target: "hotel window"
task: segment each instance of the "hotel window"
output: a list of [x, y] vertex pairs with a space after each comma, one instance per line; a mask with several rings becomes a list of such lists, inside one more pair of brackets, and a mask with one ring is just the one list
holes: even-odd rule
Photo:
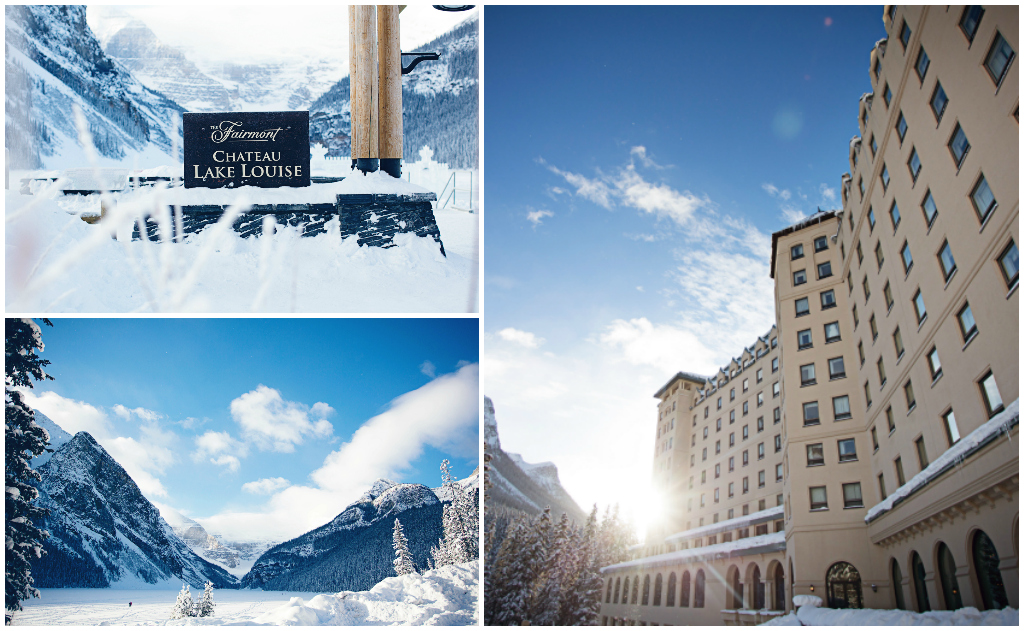
[[801, 350], [812, 347], [813, 346], [811, 333], [810, 329], [798, 331], [798, 349]]
[[730, 391], [729, 400], [732, 401], [735, 399], [735, 388], [731, 388]]
[[872, 440], [873, 450], [876, 451], [879, 449], [879, 445], [876, 428], [872, 427], [870, 431], [871, 436]]
[[722, 397], [718, 397], [717, 400], [717, 409], [719, 409], [719, 411], [722, 407]]
[[748, 414], [748, 410], [749, 402], [744, 400], [742, 408], [744, 416]]
[[899, 209], [897, 204], [894, 199], [889, 212], [891, 221], [893, 228], [894, 234], [897, 229], [901, 221], [901, 217]]
[[869, 207], [868, 213], [867, 215], [870, 229], [869, 232], [872, 231], [875, 225], [875, 217], [873, 211], [873, 207]]
[[820, 421], [817, 401], [803, 403], [803, 418], [805, 426], [820, 424]]
[[706, 470], [702, 470], [701, 473], [701, 484], [707, 483], [706, 482]]
[[952, 408], [942, 415], [943, 424], [949, 446], [951, 447], [960, 440], [960, 436]]
[[763, 405], [764, 401], [764, 393], [760, 391], [757, 395], [757, 407], [761, 407]]
[[902, 340], [902, 335], [898, 326], [893, 333], [893, 339], [898, 361], [903, 356], [905, 349]]
[[758, 474], [758, 488], [764, 488], [766, 484], [766, 478], [765, 471], [761, 470]]
[[960, 124], [958, 123], [949, 141], [948, 146], [958, 171], [970, 149], [970, 144]]
[[774, 449], [776, 453], [780, 452], [782, 449], [782, 444], [781, 435], [777, 434], [774, 438]]
[[814, 246], [815, 252], [820, 252], [828, 249], [828, 240], [826, 236], [818, 236], [814, 241]]
[[905, 241], [900, 251], [903, 264], [905, 269], [905, 273], [909, 274], [909, 272], [913, 265], [913, 258], [909, 247], [909, 243]]
[[859, 325], [859, 320], [858, 311], [855, 303], [852, 307], [852, 314], [854, 325], [854, 331]]
[[691, 445], [692, 447], [695, 446], [696, 436], [696, 434], [695, 434], [691, 436]]
[[707, 449], [705, 446], [702, 451], [702, 461], [706, 461], [707, 459]]
[[691, 453], [690, 464], [691, 467], [695, 466], [695, 455]]
[[866, 405], [866, 408], [871, 408], [872, 402], [870, 391], [870, 385], [868, 380], [864, 384], [864, 389]]
[[928, 227], [931, 227], [937, 215], [937, 207], [930, 190], [928, 190], [921, 205], [924, 216]]
[[981, 20], [984, 14], [984, 9], [980, 6], [966, 6], [960, 20], [959, 25], [962, 31], [967, 38], [968, 42], [972, 42], [977, 32]]
[[802, 285], [807, 282], [806, 270], [798, 270], [793, 273], [793, 282], [794, 286]]
[[861, 508], [864, 506], [861, 489], [861, 486], [859, 482], [853, 483], [846, 483], [842, 485], [844, 498], [844, 508]]
[[905, 20], [903, 20], [899, 36], [899, 39], [904, 49], [906, 49], [910, 39], [911, 34], [911, 30], [907, 24]]
[[731, 482], [728, 485], [728, 498], [732, 498], [734, 497], [734, 493], [735, 483]]
[[804, 255], [804, 249], [802, 244], [798, 244], [791, 247], [791, 260], [796, 260], [802, 258]]
[[761, 383], [763, 379], [763, 369], [759, 368], [756, 373], [756, 383]]
[[990, 214], [997, 206], [997, 202], [993, 195], [985, 177], [982, 175], [972, 191], [971, 196], [972, 202], [980, 222], [983, 224]]
[[839, 462], [856, 461], [857, 457], [855, 439], [851, 438], [838, 440], [838, 444]]
[[771, 338], [770, 344], [772, 349], [776, 348], [777, 346], [777, 338]]
[[701, 508], [705, 507], [705, 495], [703, 492], [700, 496], [700, 506]]
[[901, 110], [896, 125], [896, 130], [901, 143], [905, 138], [908, 126], [905, 118]]
[[708, 437], [709, 429], [708, 427], [704, 427], [703, 430], [703, 439], [706, 440], [707, 440]]
[[859, 240], [856, 245], [856, 252], [858, 259], [858, 265], [862, 264], [863, 260], [863, 255], [862, 246]]
[[1004, 409], [1004, 406], [993, 374], [990, 370], [978, 383], [983, 397], [988, 415], [990, 419]]
[[844, 361], [843, 357], [839, 356], [828, 360], [829, 371], [830, 375], [830, 380], [845, 378], [846, 376]]
[[748, 391], [749, 383], [749, 379], [745, 378], [742, 383], [742, 390], [744, 393]]
[[913, 410], [916, 406], [916, 400], [911, 380], [908, 380], [904, 386], [904, 390], [908, 413]]
[[923, 437], [922, 435], [915, 440], [915, 446], [920, 467], [922, 471], [928, 466], [929, 462]]
[[734, 410], [730, 410], [730, 415], [729, 413], [730, 420], [730, 424], [734, 423], [735, 421], [735, 417], [736, 411]]
[[867, 276], [865, 276], [862, 281], [862, 286], [864, 297], [865, 303], [866, 305], [871, 295], [869, 281]]
[[929, 57], [923, 47], [921, 47], [915, 64], [915, 69], [919, 78], [922, 82], [930, 65]]
[[778, 397], [780, 393], [779, 384], [778, 380], [777, 382], [774, 382], [772, 387], [773, 397], [774, 398]]
[[888, 406], [885, 412], [888, 426], [888, 430], [890, 434], [895, 431], [896, 428], [894, 420], [894, 415], [891, 406]]
[[807, 297], [798, 298], [795, 302], [796, 317], [799, 317], [810, 314], [809, 301]]
[[887, 188], [889, 184], [890, 179], [886, 164], [883, 164], [883, 168], [880, 175], [880, 179], [883, 187], [883, 192], [887, 191]]
[[[709, 414], [709, 407], [705, 407], [704, 412], [704, 418], [708, 418]], [[696, 419], [695, 420], [696, 422]]]
[[876, 244], [875, 253], [877, 266], [880, 272], [884, 261], [884, 255], [880, 241]]
[[720, 476], [721, 465], [716, 463], [715, 468], [715, 479], [718, 479]]
[[884, 387], [887, 380], [886, 375], [884, 364], [884, 359], [880, 356], [876, 363], [877, 370], [880, 382], [880, 387]]
[[901, 457], [897, 457], [894, 461], [894, 464], [897, 477], [898, 485], [901, 487], [906, 484], [906, 481], [902, 464], [902, 460]]
[[878, 332], [875, 315], [873, 312], [869, 319], [869, 323], [873, 341], [877, 339], [878, 335]]
[[801, 381], [802, 386], [812, 385], [816, 384], [814, 364], [812, 363], [800, 367]]
[[965, 304], [963, 308], [958, 313], [958, 320], [961, 332], [965, 343], [971, 340], [977, 333], [977, 327], [969, 304]]
[[861, 367], [865, 362], [866, 358], [864, 352], [863, 341], [858, 342], [858, 351]]
[[891, 104], [892, 94], [889, 84], [885, 82], [883, 93], [883, 97], [885, 104], [887, 107]]
[[1015, 57], [1015, 53], [1002, 35], [997, 32], [996, 37], [986, 57], [985, 66], [992, 79], [998, 87], [1001, 84], [1006, 74], [1006, 72]]
[[884, 296], [887, 308], [887, 312], [891, 310], [893, 306], [894, 300], [891, 288], [891, 284], [887, 281], [883, 289], [883, 296]]
[[930, 105], [937, 122], [940, 122], [949, 100], [941, 84], [937, 81], [930, 101]]
[[742, 466], [747, 466], [749, 462], [749, 455], [747, 450], [742, 451]]
[[758, 460], [764, 459], [765, 455], [765, 447], [763, 442], [762, 442], [760, 443], [759, 443], [757, 448], [758, 456]]
[[735, 445], [735, 434], [736, 433], [732, 432], [729, 435], [729, 446], [731, 447]]
[[[730, 457], [728, 462], [729, 472], [733, 472], [734, 470], [735, 462], [735, 458], [734, 457]], [[730, 440], [732, 441], [733, 434], [730, 435]]]
[[945, 281], [948, 282], [957, 269], [957, 267], [949, 245], [947, 240], [945, 240], [939, 252], [938, 257]]
[[827, 278], [832, 276], [831, 262], [825, 262], [817, 265], [818, 279], [822, 279]]
[[810, 504], [811, 510], [828, 510], [827, 501], [826, 486], [818, 486], [816, 487], [810, 487]]
[[917, 321], [919, 325], [923, 322], [927, 315], [927, 311], [924, 303], [923, 296], [919, 288], [912, 300], [914, 305]]
[[777, 424], [781, 422], [781, 412], [779, 407], [775, 407], [773, 411], [773, 424]]
[[879, 488], [881, 497], [883, 500], [887, 498], [887, 496], [884, 479], [884, 474], [880, 473], [879, 472], [878, 477]]
[[745, 424], [742, 428], [742, 439], [744, 440], [748, 439], [749, 435], [749, 426]]
[[918, 153], [916, 152], [916, 148], [912, 148], [911, 154], [907, 164], [914, 183], [918, 179], [922, 166]]
[[834, 419], [838, 421], [848, 419], [852, 417], [848, 395], [841, 395], [843, 396], [833, 397], [832, 401], [833, 403]]
[[748, 477], [744, 477], [743, 479], [742, 477], [742, 493], [746, 494], [747, 493], [749, 492], [749, 481]]
[[[873, 158], [876, 155], [877, 151], [877, 142], [873, 133], [870, 139], [870, 146]], [[852, 220], [852, 214], [851, 216], [851, 222]]]
[[720, 454], [721, 448], [721, 442], [720, 440], [716, 440], [715, 445], [715, 453], [716, 455]]
[[779, 367], [779, 360], [777, 357], [772, 359], [771, 367], [772, 373], [774, 373], [778, 371]]
[[719, 419], [716, 419], [716, 432], [721, 431], [722, 427], [722, 421], [719, 417]]
[[[775, 470], [775, 476], [776, 482], [781, 482], [783, 479], [783, 467], [781, 463], [777, 463]], [[763, 502], [766, 500], [760, 500]]]
[[756, 422], [757, 432], [759, 433], [764, 431], [764, 417], [758, 417], [758, 418]]
[[1017, 245], [1012, 239], [1000, 255], [998, 260], [1000, 269], [1009, 288], [1011, 288], [1016, 285], [1019, 279], [1019, 255]]

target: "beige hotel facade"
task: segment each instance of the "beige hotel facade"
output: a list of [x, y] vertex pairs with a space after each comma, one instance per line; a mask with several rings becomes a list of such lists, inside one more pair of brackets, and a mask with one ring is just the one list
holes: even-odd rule
[[913, 610], [1018, 607], [1019, 509], [1019, 302], [1018, 6], [886, 6], [882, 17], [888, 35], [870, 53], [871, 92], [859, 102], [860, 133], [849, 146], [850, 172], [842, 177], [842, 210], [822, 212], [773, 235], [771, 270], [775, 283], [776, 325], [712, 377], [678, 372], [660, 390], [652, 478], [670, 508], [627, 562], [604, 568], [601, 622], [608, 625], [755, 624], [793, 609], [794, 595], [819, 595], [824, 606]]

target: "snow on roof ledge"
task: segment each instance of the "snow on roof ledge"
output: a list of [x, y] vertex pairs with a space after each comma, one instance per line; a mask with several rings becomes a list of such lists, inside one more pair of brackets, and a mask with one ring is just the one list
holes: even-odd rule
[[949, 448], [938, 458], [881, 502], [873, 506], [865, 515], [865, 523], [870, 523], [928, 484], [943, 473], [1003, 434], [1008, 434], [1011, 428], [1019, 424], [1019, 397], [998, 414]]
[[665, 541], [672, 541], [683, 540], [716, 533], [768, 522], [783, 516], [785, 507], [781, 505], [739, 517], [713, 524], [672, 534], [666, 537]]
[[776, 551], [785, 549], [785, 532], [777, 532], [698, 548], [677, 551], [620, 563], [601, 568], [602, 573], [635, 567], [652, 567], [673, 565], [707, 557], [718, 558]]

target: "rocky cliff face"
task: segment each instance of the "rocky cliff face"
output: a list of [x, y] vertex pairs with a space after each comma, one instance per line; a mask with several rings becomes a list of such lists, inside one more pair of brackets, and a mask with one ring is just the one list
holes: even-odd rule
[[153, 584], [182, 581], [199, 588], [208, 580], [220, 588], [238, 587], [236, 579], [222, 569], [199, 557], [175, 535], [156, 507], [146, 499], [130, 476], [87, 432], [79, 432], [56, 451], [39, 470], [41, 475], [39, 505], [51, 511], [42, 526], [51, 533], [44, 545], [47, 554], [33, 564], [33, 575], [38, 587], [106, 587], [114, 585]]

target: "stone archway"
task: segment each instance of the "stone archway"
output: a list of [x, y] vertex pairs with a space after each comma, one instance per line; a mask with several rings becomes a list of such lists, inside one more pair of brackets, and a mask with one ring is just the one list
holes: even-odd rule
[[859, 573], [853, 565], [847, 562], [838, 562], [831, 566], [826, 575], [826, 585], [827, 607], [836, 609], [857, 608], [863, 608], [863, 600], [861, 578]]

